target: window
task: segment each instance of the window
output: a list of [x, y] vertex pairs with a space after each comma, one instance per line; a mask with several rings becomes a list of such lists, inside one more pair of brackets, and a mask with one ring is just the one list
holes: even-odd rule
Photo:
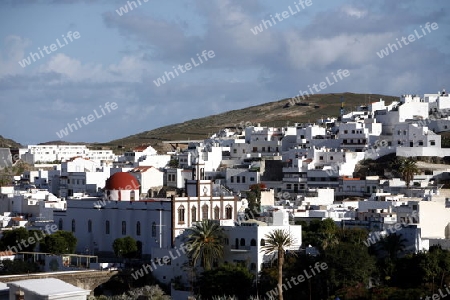
[[237, 153], [237, 149], [233, 149], [233, 153], [236, 154]]
[[262, 152], [265, 152], [266, 151], [264, 146], [263, 148], [262, 146]]
[[237, 182], [238, 183], [240, 183], [240, 176], [236, 176]]
[[224, 238], [224, 243], [225, 245], [229, 245], [229, 239], [228, 238]]
[[333, 160], [333, 156], [330, 156], [330, 160]]
[[291, 190], [292, 189], [292, 185], [290, 184], [286, 184], [286, 188], [287, 190]]
[[92, 231], [92, 221], [90, 220], [88, 220], [88, 233], [91, 233]]
[[195, 206], [194, 205], [191, 209], [191, 218], [192, 222], [196, 222], [197, 216], [197, 210]]
[[141, 225], [139, 221], [136, 223], [136, 235], [139, 236], [141, 235]]
[[225, 207], [226, 219], [232, 219], [232, 207], [229, 205], [228, 205]]
[[419, 141], [418, 144], [420, 146], [422, 146], [423, 145], [423, 141]]
[[214, 218], [215, 220], [219, 220], [219, 218], [220, 210], [218, 206], [217, 205], [214, 209]]
[[134, 201], [135, 199], [135, 191], [131, 191], [130, 194], [130, 201]]
[[265, 239], [261, 239], [260, 242], [260, 246], [265, 246]]
[[122, 221], [122, 235], [126, 235], [126, 221]]
[[208, 219], [208, 212], [209, 208], [208, 205], [204, 204], [202, 207], [202, 220], [204, 220]]
[[240, 240], [240, 246], [245, 246], [245, 240], [246, 239], [242, 238]]
[[347, 134], [348, 132], [348, 130], [344, 130], [344, 134]]
[[254, 177], [250, 177], [250, 181], [253, 182], [255, 181], [255, 178]]
[[435, 145], [435, 141], [434, 140], [430, 140], [430, 145], [433, 146]]
[[76, 224], [74, 219], [72, 219], [72, 232], [74, 233], [76, 229]]
[[58, 228], [59, 230], [63, 230], [63, 220], [61, 218], [59, 219]]
[[319, 160], [323, 160], [323, 156], [321, 156], [320, 155]]
[[230, 178], [230, 182], [233, 183], [234, 183], [234, 176], [231, 176]]
[[242, 176], [242, 183], [245, 183], [246, 181], [246, 180], [245, 176]]
[[255, 239], [251, 239], [250, 247], [251, 246], [256, 246], [256, 240]]
[[110, 234], [110, 222], [107, 220], [105, 223], [105, 234]]
[[183, 205], [181, 205], [180, 207], [179, 205], [178, 212], [178, 223], [182, 223], [182, 225], [185, 221], [185, 209]]
[[351, 134], [355, 134], [355, 130], [350, 131], [353, 133]]
[[156, 237], [156, 224], [154, 221], [152, 224], [152, 229], [151, 227], [152, 233], [152, 237]]

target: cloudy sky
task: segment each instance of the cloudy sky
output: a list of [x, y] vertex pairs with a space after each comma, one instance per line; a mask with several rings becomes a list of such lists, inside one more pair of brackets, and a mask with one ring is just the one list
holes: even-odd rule
[[[334, 84], [321, 89], [321, 93], [342, 92], [375, 93], [391, 95], [435, 93], [443, 88], [450, 88], [450, 3], [446, 0], [311, 0], [309, 5], [287, 0], [173, 0], [167, 1], [147, 0], [131, 1], [115, 0], [0, 0], [0, 134], [26, 145], [53, 140], [103, 142], [174, 123], [293, 96], [328, 78]], [[169, 82], [154, 84], [166, 71], [175, 74]], [[338, 69], [348, 70], [350, 76], [333, 79]], [[255, 34], [255, 27], [260, 25], [264, 19], [267, 28]], [[389, 50], [389, 55], [380, 58], [381, 49]], [[71, 133], [67, 123], [73, 123]], [[105, 107], [115, 102], [112, 109]], [[67, 136], [60, 134], [66, 128]]]

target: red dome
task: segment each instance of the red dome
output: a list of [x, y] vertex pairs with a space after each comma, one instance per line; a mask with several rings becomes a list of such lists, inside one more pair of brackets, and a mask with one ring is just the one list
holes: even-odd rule
[[114, 174], [111, 177], [106, 180], [105, 189], [106, 190], [135, 190], [139, 189], [140, 185], [138, 181], [134, 176], [127, 172], [118, 172]]

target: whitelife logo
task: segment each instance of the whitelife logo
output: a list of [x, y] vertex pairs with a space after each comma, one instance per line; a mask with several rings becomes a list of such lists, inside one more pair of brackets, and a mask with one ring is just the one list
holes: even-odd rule
[[79, 121], [78, 117], [75, 119], [77, 124], [73, 123], [67, 123], [67, 127], [66, 127], [58, 132], [56, 132], [56, 134], [60, 139], [68, 135], [69, 135], [69, 129], [71, 133], [78, 129], [82, 127], [80, 120], [81, 120], [84, 125], [88, 125], [88, 124], [93, 122], [97, 119], [101, 118], [101, 117], [106, 115], [104, 108], [106, 109], [109, 114], [111, 110], [115, 110], [119, 107], [118, 106], [116, 102], [111, 102], [113, 103], [106, 102], [103, 108], [101, 105], [99, 106], [101, 110], [102, 114], [99, 114], [95, 108], [93, 111], [94, 114], [90, 114], [86, 117], [82, 116]]
[[[127, 13], [128, 13], [128, 7], [131, 11], [135, 8], [137, 8], [138, 6], [136, 2], [137, 1], [140, 7], [142, 5], [141, 1], [145, 3], [146, 3], [150, 0], [136, 0], [136, 1], [128, 1], [127, 0], [127, 4], [121, 7], [117, 10], [116, 11], [119, 16], [121, 16]], [[132, 7], [132, 3], [134, 6], [134, 8]]]
[[26, 58], [21, 61], [18, 62], [21, 67], [24, 68], [29, 65], [33, 62], [42, 58], [45, 56], [43, 52], [43, 50], [44, 50], [46, 54], [50, 54], [64, 47], [70, 43], [66, 40], [68, 39], [71, 42], [80, 38], [80, 34], [77, 30], [72, 33], [72, 31], [69, 31], [66, 36], [64, 34], [62, 35], [64, 43], [60, 42], [59, 38], [56, 39], [57, 44], [52, 44], [48, 47], [44, 46], [42, 50], [39, 46], [38, 49], [38, 53], [36, 52], [37, 53], [30, 52], [30, 55]]
[[295, 2], [294, 3], [296, 10], [293, 10], [291, 6], [287, 6], [289, 11], [284, 11], [280, 14], [279, 12], [275, 14], [275, 19], [271, 14], [270, 16], [271, 20], [261, 20], [261, 23], [253, 28], [250, 29], [253, 34], [256, 35], [263, 32], [264, 30], [277, 24], [276, 19], [280, 22], [300, 12], [304, 9], [305, 9], [305, 4], [307, 8], [308, 7], [312, 5], [312, 0], [300, 0], [297, 2], [299, 3]]
[[422, 31], [423, 35], [419, 35], [421, 34], [417, 30], [414, 30], [414, 34], [410, 34], [407, 38], [403, 36], [401, 39], [396, 38], [397, 44], [393, 43], [395, 44], [388, 43], [387, 47], [376, 53], [379, 57], [380, 59], [385, 57], [389, 55], [389, 54], [399, 50], [399, 47], [402, 48], [402, 43], [399, 41], [401, 40], [402, 41], [404, 46], [406, 46], [415, 41], [427, 35], [427, 32], [424, 30], [427, 29], [428, 33], [431, 33], [431, 28], [432, 30], [436, 30], [439, 28], [437, 23], [435, 22], [431, 23], [427, 22], [424, 29], [421, 25], [420, 27]]
[[[204, 50], [200, 56], [197, 52], [197, 58], [199, 62], [200, 63], [196, 63], [196, 61], [194, 58], [190, 58], [192, 63], [189, 62], [185, 63], [184, 65], [178, 65], [178, 67], [173, 66], [173, 69], [176, 75], [176, 77], [173, 72], [169, 71], [169, 72], [166, 71], [164, 75], [160, 77], [153, 81], [156, 86], [158, 87], [166, 83], [166, 77], [168, 82], [172, 79], [174, 79], [180, 75], [177, 70], [178, 69], [183, 74], [192, 69], [192, 65], [193, 64], [194, 68], [202, 64], [207, 61], [208, 61], [208, 56], [210, 59], [215, 57], [215, 54], [213, 50]], [[184, 66], [185, 69], [183, 69], [183, 66]], [[203, 56], [203, 61], [202, 59]]]

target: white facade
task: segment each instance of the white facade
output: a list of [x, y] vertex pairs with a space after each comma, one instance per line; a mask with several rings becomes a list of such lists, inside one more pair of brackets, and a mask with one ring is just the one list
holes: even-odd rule
[[103, 161], [113, 161], [116, 157], [111, 150], [90, 150], [84, 145], [31, 145], [26, 148], [19, 149], [19, 156], [27, 162], [27, 163], [34, 164], [38, 162], [43, 163], [57, 161], [66, 161], [78, 156], [91, 159], [99, 163]]

